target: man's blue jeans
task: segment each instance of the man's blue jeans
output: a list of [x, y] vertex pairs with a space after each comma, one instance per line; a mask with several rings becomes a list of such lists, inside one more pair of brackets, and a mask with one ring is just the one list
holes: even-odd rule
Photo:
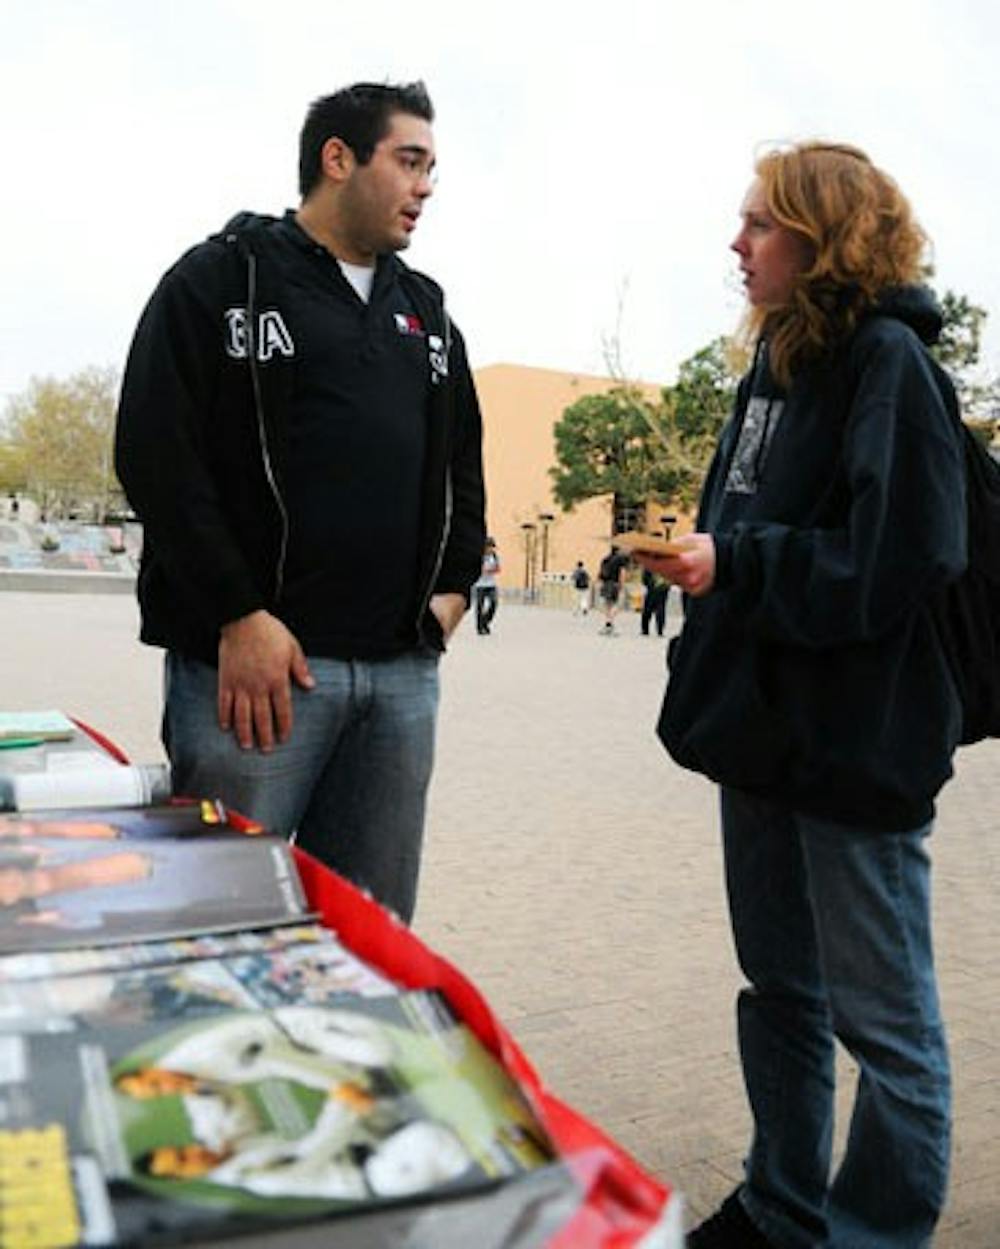
[[379, 661], [347, 661], [310, 657], [309, 664], [317, 685], [309, 692], [293, 686], [293, 728], [289, 739], [268, 753], [240, 748], [232, 732], [221, 732], [217, 718], [217, 672], [214, 667], [170, 653], [166, 656], [163, 741], [172, 765], [174, 793], [217, 798], [297, 843], [410, 922], [415, 905], [427, 790], [432, 770], [439, 687], [437, 654], [419, 649]]
[[[931, 826], [903, 833], [852, 828], [804, 816], [733, 790], [722, 790], [722, 820], [728, 894], [737, 956], [750, 985], [738, 998], [738, 1027], [743, 1071], [755, 1127], [740, 1198], [754, 1222], [779, 1249], [915, 1249], [928, 1245], [946, 1194], [950, 1138], [950, 1075], [933, 965], [930, 916], [930, 867], [924, 843]], [[858, 1084], [845, 1155], [834, 1177], [830, 1176], [833, 1125], [835, 1036], [859, 1064]]]

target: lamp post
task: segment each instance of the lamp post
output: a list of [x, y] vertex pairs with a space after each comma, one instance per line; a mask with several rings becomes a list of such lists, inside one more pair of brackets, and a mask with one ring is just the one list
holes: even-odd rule
[[535, 533], [536, 527], [533, 522], [524, 522], [520, 525], [524, 535], [525, 551], [524, 596], [526, 602], [533, 598], [533, 594], [535, 547]]
[[668, 540], [671, 535], [671, 527], [676, 523], [677, 517], [672, 514], [660, 516], [660, 520], [664, 527], [664, 535]]
[[555, 519], [554, 514], [548, 513], [539, 513], [537, 518], [542, 527], [542, 551], [541, 562], [543, 575], [548, 571], [548, 538], [549, 526]]

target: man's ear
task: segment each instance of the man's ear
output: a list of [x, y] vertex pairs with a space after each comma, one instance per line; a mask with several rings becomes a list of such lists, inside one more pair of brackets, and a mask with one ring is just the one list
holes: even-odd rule
[[337, 136], [331, 136], [324, 144], [321, 150], [321, 157], [320, 162], [323, 175], [335, 183], [345, 182], [356, 166], [357, 162], [353, 152], [349, 145]]

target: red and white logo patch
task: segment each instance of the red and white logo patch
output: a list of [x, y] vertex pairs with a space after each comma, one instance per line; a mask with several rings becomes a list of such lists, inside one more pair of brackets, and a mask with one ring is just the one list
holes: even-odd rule
[[393, 314], [396, 329], [401, 334], [411, 336], [424, 337], [426, 332], [419, 317], [413, 314], [397, 312]]

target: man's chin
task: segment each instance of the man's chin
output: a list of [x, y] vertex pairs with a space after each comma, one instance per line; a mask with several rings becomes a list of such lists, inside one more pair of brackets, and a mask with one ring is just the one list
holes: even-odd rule
[[391, 232], [387, 231], [381, 240], [373, 243], [375, 254], [383, 254], [399, 252], [408, 248], [412, 240], [412, 232], [399, 229]]

